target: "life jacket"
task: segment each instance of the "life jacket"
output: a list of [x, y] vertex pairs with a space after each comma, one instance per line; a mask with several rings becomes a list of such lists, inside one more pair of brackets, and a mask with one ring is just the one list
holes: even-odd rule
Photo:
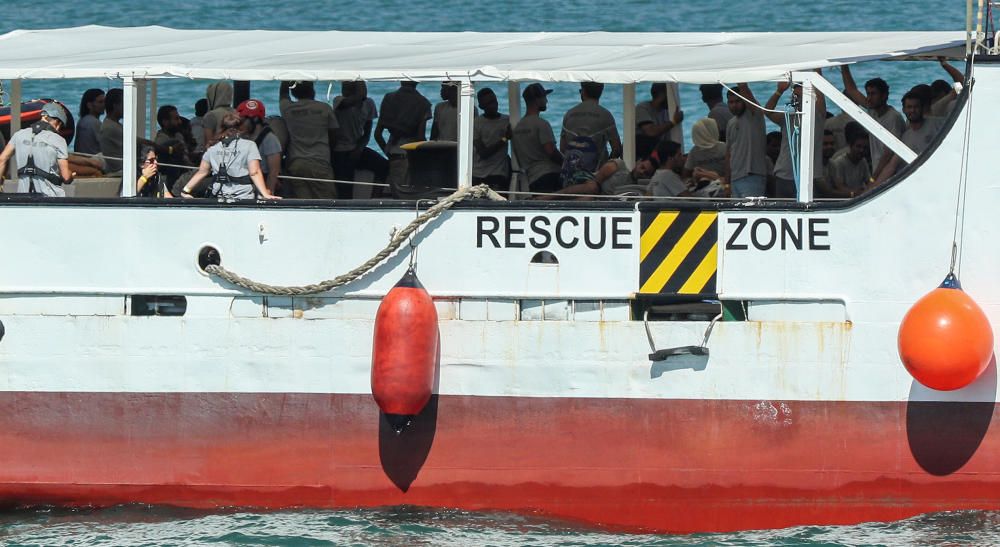
[[[240, 137], [237, 135], [223, 138], [220, 142], [223, 148], [222, 158], [218, 170], [213, 176], [213, 197], [218, 197], [225, 185], [250, 185], [253, 189], [256, 196], [257, 190], [248, 174], [240, 177], [229, 175], [228, 169], [236, 159], [238, 144]], [[227, 160], [231, 145], [232, 156], [231, 159]]]
[[43, 131], [51, 131], [56, 134], [55, 130], [49, 123], [40, 120], [31, 126], [32, 131], [31, 144], [25, 165], [19, 168], [17, 172], [19, 179], [23, 177], [27, 177], [29, 182], [29, 194], [35, 194], [40, 193], [35, 189], [34, 177], [42, 178], [57, 186], [62, 186], [64, 181], [61, 175], [41, 169], [35, 164], [34, 157], [35, 137]]

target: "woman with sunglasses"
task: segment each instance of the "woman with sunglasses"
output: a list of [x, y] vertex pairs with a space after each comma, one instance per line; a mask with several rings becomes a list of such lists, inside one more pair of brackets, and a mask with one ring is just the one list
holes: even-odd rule
[[171, 198], [173, 197], [169, 190], [164, 184], [158, 169], [158, 162], [155, 150], [152, 146], [144, 146], [141, 151], [139, 157], [141, 161], [139, 168], [140, 173], [136, 182], [136, 195], [139, 197], [158, 197]]

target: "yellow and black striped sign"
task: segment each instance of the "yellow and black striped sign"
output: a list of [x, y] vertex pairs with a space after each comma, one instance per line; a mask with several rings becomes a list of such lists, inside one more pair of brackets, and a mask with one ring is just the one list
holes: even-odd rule
[[640, 294], [715, 294], [718, 244], [717, 212], [688, 211], [642, 212], [641, 221], [640, 262]]

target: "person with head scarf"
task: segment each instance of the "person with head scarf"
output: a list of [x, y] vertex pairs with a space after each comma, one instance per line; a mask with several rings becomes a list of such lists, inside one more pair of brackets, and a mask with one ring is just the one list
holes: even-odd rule
[[702, 118], [696, 122], [692, 128], [692, 139], [694, 146], [687, 156], [683, 171], [683, 177], [686, 179], [691, 177], [697, 167], [723, 174], [726, 170], [726, 144], [719, 141], [719, 129], [716, 121], [711, 118]]
[[233, 87], [226, 80], [207, 85], [206, 94], [208, 111], [203, 118], [204, 146], [209, 147], [220, 138], [221, 130], [221, 121], [225, 115], [234, 111], [232, 106], [233, 100]]

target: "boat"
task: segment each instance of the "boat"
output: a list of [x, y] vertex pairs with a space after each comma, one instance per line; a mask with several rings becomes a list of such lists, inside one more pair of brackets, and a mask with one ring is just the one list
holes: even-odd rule
[[[0, 232], [5, 233], [0, 291], [0, 506], [92, 507], [139, 503], [205, 508], [346, 508], [406, 505], [526, 513], [626, 531], [699, 532], [887, 521], [935, 511], [1000, 508], [1000, 434], [995, 427], [998, 376], [993, 358], [969, 385], [948, 391], [928, 388], [905, 368], [898, 345], [903, 318], [950, 271], [992, 324], [1000, 324], [1000, 264], [996, 252], [995, 128], [1000, 124], [1000, 57], [990, 56], [982, 32], [719, 33], [416, 33], [191, 30], [91, 27], [22, 31], [0, 36], [0, 79], [117, 77], [125, 88], [125, 141], [142, 133], [161, 78], [459, 81], [458, 198], [470, 197], [472, 102], [476, 84], [506, 84], [515, 98], [526, 82], [597, 80], [624, 85], [627, 128], [637, 82], [793, 81], [801, 83], [806, 103], [817, 90], [847, 110], [849, 102], [815, 70], [877, 59], [964, 58], [968, 82], [942, 132], [919, 158], [897, 141], [886, 144], [913, 162], [894, 178], [864, 195], [837, 201], [816, 200], [805, 183], [794, 200], [679, 199], [578, 201], [392, 200], [245, 202], [135, 198], [128, 183], [119, 197], [70, 199], [0, 194]], [[428, 402], [404, 424], [389, 421], [372, 396], [373, 335], [381, 302], [411, 267], [433, 300], [439, 338]], [[390, 237], [400, 248], [353, 280], [309, 294], [265, 294], [219, 278], [219, 268], [271, 285], [304, 285], [345, 273], [383, 249]], [[801, 153], [801, 180], [811, 180], [811, 146]], [[417, 219], [422, 224], [410, 240], [395, 237]], [[809, 108], [803, 108], [803, 135], [816, 126]], [[126, 146], [125, 173], [135, 172], [136, 158]], [[52, 65], [35, 65], [41, 43]]]
[[[67, 141], [71, 141], [75, 132], [75, 125], [74, 118], [70, 110], [63, 104], [47, 98], [26, 101], [20, 104], [19, 114], [21, 127], [26, 127], [41, 119], [41, 111], [45, 104], [55, 102], [61, 106], [65, 112], [67, 117], [67, 124], [59, 132]], [[0, 107], [0, 133], [8, 141], [11, 133], [10, 126], [13, 107], [8, 106]], [[0, 89], [0, 94], [2, 94], [2, 89]]]

